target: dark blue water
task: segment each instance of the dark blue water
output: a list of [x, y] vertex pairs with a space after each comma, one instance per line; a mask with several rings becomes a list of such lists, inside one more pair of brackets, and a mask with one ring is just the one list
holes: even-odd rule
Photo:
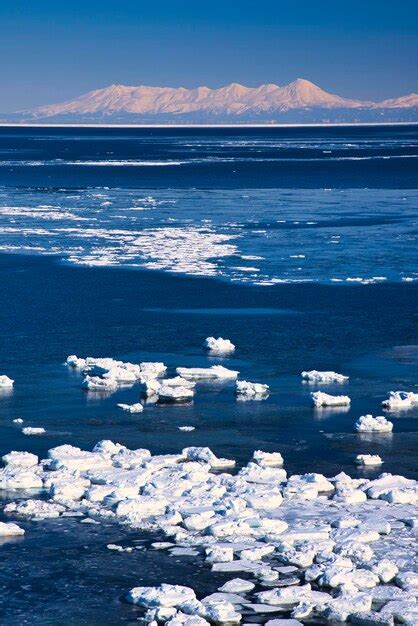
[[[417, 132], [414, 127], [248, 130], [153, 130], [3, 129], [0, 133], [0, 317], [0, 371], [16, 379], [14, 391], [0, 396], [0, 454], [16, 448], [44, 455], [48, 448], [67, 442], [90, 449], [100, 439], [109, 438], [132, 447], [149, 447], [153, 453], [174, 452], [188, 445], [208, 445], [218, 454], [246, 464], [254, 449], [281, 450], [289, 473], [311, 471], [362, 475], [352, 461], [358, 453], [379, 453], [385, 461], [384, 470], [416, 477], [418, 408], [395, 414], [393, 436], [361, 438], [353, 433], [353, 423], [363, 413], [381, 414], [380, 403], [390, 389], [417, 389], [418, 379], [417, 189]], [[107, 543], [151, 540], [107, 525], [89, 526], [71, 518], [24, 524], [26, 539], [1, 545], [0, 620], [6, 624], [111, 624], [137, 621], [137, 610], [123, 602], [123, 594], [134, 584], [192, 583], [199, 594], [214, 590], [226, 577], [215, 577], [191, 558], [176, 559], [161, 553], [116, 554], [106, 549]], [[117, 410], [116, 403], [138, 401], [138, 388], [122, 389], [103, 398], [80, 389], [81, 376], [62, 366], [67, 354], [119, 357], [131, 361], [162, 360], [171, 368], [220, 362], [241, 372], [242, 378], [268, 383], [272, 393], [264, 402], [236, 402], [231, 384], [202, 384], [191, 406], [148, 406], [139, 417]], [[331, 369], [351, 376], [346, 392], [353, 399], [349, 411], [314, 411], [310, 405], [310, 388], [300, 382], [301, 369]], [[233, 357], [219, 360], [206, 356], [201, 345], [207, 335], [228, 336], [238, 347]], [[27, 425], [45, 427], [46, 435], [26, 438], [12, 419], [22, 417]], [[177, 428], [192, 424], [197, 430], [185, 434]]]

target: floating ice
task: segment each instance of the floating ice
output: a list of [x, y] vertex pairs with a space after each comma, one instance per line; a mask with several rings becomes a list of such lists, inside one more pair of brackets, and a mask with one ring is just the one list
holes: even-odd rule
[[128, 412], [131, 413], [138, 413], [142, 412], [144, 408], [142, 404], [140, 403], [135, 403], [131, 405], [120, 403], [117, 406], [123, 410]]
[[12, 451], [2, 457], [2, 461], [7, 465], [11, 466], [26, 467], [32, 467], [38, 465], [38, 458], [36, 455], [29, 452], [24, 452]]
[[360, 417], [355, 424], [355, 430], [358, 432], [376, 432], [385, 433], [392, 432], [393, 424], [389, 421], [383, 416], [374, 417], [370, 414]]
[[[294, 618], [309, 619], [321, 623], [328, 619], [349, 619], [353, 612], [370, 612], [372, 603], [395, 613], [393, 602], [411, 603], [411, 594], [416, 592], [417, 576], [413, 571], [413, 541], [418, 499], [418, 481], [384, 473], [376, 479], [352, 478], [342, 472], [331, 478], [315, 472], [290, 476], [280, 466], [283, 460], [279, 453], [255, 451], [252, 460], [236, 474], [225, 472], [235, 461], [220, 459], [208, 447], [189, 447], [174, 455], [153, 455], [147, 450], [130, 450], [119, 444], [104, 440], [95, 445], [91, 453], [69, 445], [58, 446], [48, 451], [48, 458], [29, 466], [13, 465], [21, 453], [9, 453], [6, 467], [0, 470], [0, 488], [37, 488], [43, 490], [45, 499], [30, 498], [6, 504], [4, 513], [30, 519], [47, 519], [70, 514], [93, 520], [110, 520], [136, 532], [153, 532], [168, 540], [152, 544], [153, 548], [173, 548], [176, 556], [191, 554], [210, 563], [212, 571], [231, 575], [218, 592], [198, 600], [192, 588], [165, 584], [158, 587], [136, 587], [129, 592], [128, 600], [148, 611], [144, 618], [184, 624], [187, 619], [196, 618], [207, 622], [240, 621], [240, 609], [261, 613], [291, 611]], [[256, 583], [269, 587], [251, 599], [236, 594], [253, 593]], [[251, 580], [231, 578], [241, 571]], [[118, 545], [115, 550], [127, 550]]]
[[45, 428], [41, 427], [25, 427], [23, 428], [22, 429], [22, 433], [25, 435], [40, 435], [45, 433], [46, 432]]
[[14, 523], [10, 523], [0, 522], [0, 535], [1, 537], [8, 536], [20, 536], [24, 534], [25, 530], [21, 528], [16, 524]]
[[394, 410], [398, 409], [409, 408], [415, 404], [418, 404], [418, 393], [409, 392], [403, 391], [390, 391], [388, 394], [388, 398], [382, 402], [382, 406], [388, 410]]
[[341, 406], [345, 406], [349, 405], [351, 401], [349, 397], [343, 395], [335, 396], [319, 391], [315, 392], [312, 392], [311, 395], [314, 407], [324, 407]]
[[187, 379], [196, 380], [203, 379], [201, 380], [212, 379], [236, 379], [239, 373], [238, 371], [230, 370], [220, 365], [215, 365], [208, 368], [191, 368], [179, 367], [175, 369], [178, 375]]
[[221, 337], [218, 338], [212, 337], [205, 338], [204, 347], [213, 353], [224, 354], [233, 352], [235, 350], [235, 346], [229, 339], [225, 339]]
[[284, 461], [282, 455], [278, 452], [274, 452], [270, 453], [261, 451], [262, 450], [258, 450], [253, 453], [252, 460], [256, 463], [261, 466], [279, 466], [283, 465]]
[[370, 466], [379, 465], [383, 463], [383, 461], [379, 455], [361, 454], [360, 454], [356, 456], [356, 463], [360, 465]]
[[322, 371], [312, 370], [310, 371], [303, 371], [301, 374], [303, 380], [314, 383], [343, 383], [348, 381], [348, 377], [338, 373], [331, 371]]
[[179, 426], [178, 429], [179, 430], [183, 432], [190, 432], [196, 429], [195, 428], [194, 426]]
[[158, 398], [159, 402], [165, 403], [176, 402], [185, 402], [193, 399], [194, 394], [194, 390], [192, 388], [181, 386], [172, 386], [163, 384], [158, 391]]
[[261, 399], [268, 394], [269, 388], [267, 384], [256, 383], [245, 381], [236, 381], [236, 393], [239, 395], [244, 395], [250, 397], [254, 399]]
[[14, 380], [13, 380], [6, 375], [0, 375], [0, 388], [12, 388], [14, 384]]

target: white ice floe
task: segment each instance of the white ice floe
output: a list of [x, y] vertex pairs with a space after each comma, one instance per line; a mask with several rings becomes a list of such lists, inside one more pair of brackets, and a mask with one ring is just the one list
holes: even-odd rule
[[173, 386], [162, 384], [158, 391], [158, 398], [159, 402], [165, 403], [178, 402], [186, 402], [192, 400], [194, 395], [194, 391], [193, 388], [182, 386], [177, 385]]
[[241, 395], [253, 398], [254, 399], [261, 399], [268, 394], [269, 388], [268, 384], [255, 383], [246, 381], [242, 381], [236, 380], [236, 391], [237, 395]]
[[65, 507], [57, 503], [40, 500], [24, 500], [20, 502], [11, 502], [6, 505], [4, 509], [4, 513], [18, 517], [36, 520], [55, 518], [59, 517], [66, 509]]
[[256, 463], [261, 466], [271, 466], [273, 467], [278, 466], [282, 466], [284, 462], [282, 455], [278, 452], [274, 452], [270, 453], [259, 450], [255, 450], [253, 454], [252, 460]]
[[348, 396], [342, 395], [336, 396], [332, 395], [319, 391], [311, 393], [312, 401], [315, 408], [323, 407], [342, 406], [346, 406], [350, 404], [351, 400]]
[[323, 371], [311, 370], [309, 371], [303, 371], [301, 374], [303, 380], [313, 383], [325, 383], [323, 384], [332, 383], [344, 383], [348, 381], [349, 377], [332, 371]]
[[379, 455], [361, 454], [360, 454], [356, 456], [356, 463], [360, 465], [371, 466], [379, 465], [383, 463], [383, 461]]
[[182, 432], [190, 432], [195, 430], [195, 428], [194, 426], [190, 426], [184, 425], [186, 426], [179, 426], [178, 429], [179, 430]]
[[382, 402], [382, 406], [386, 409], [390, 411], [399, 409], [410, 408], [414, 405], [418, 405], [418, 393], [409, 392], [403, 391], [390, 391], [388, 394], [388, 398]]
[[0, 522], [0, 537], [9, 536], [20, 536], [24, 534], [25, 534], [25, 530], [20, 527], [16, 524], [14, 523], [10, 523]]
[[392, 432], [393, 428], [393, 424], [389, 421], [383, 416], [374, 417], [370, 414], [361, 417], [356, 421], [355, 426], [355, 430], [360, 433], [365, 432], [376, 432], [385, 433]]
[[0, 388], [12, 388], [14, 384], [14, 380], [13, 380], [6, 375], [0, 375]]
[[25, 435], [40, 435], [45, 433], [46, 432], [45, 428], [41, 427], [25, 427], [23, 428], [22, 429], [22, 433]]
[[175, 369], [178, 375], [189, 380], [204, 380], [217, 379], [221, 380], [236, 379], [239, 373], [238, 371], [230, 370], [220, 365], [215, 365], [208, 368], [191, 368], [179, 367]]
[[235, 351], [235, 346], [229, 339], [225, 339], [221, 337], [216, 338], [214, 337], [207, 337], [204, 343], [204, 347], [208, 350], [213, 353], [221, 354], [225, 354], [230, 353]]
[[12, 451], [2, 457], [2, 461], [8, 466], [27, 467], [32, 467], [37, 465], [39, 460], [37, 455], [27, 452]]
[[12, 420], [13, 422], [13, 423], [17, 424], [21, 424], [25, 421], [21, 418], [16, 418]]
[[128, 412], [131, 413], [139, 413], [143, 411], [144, 409], [143, 404], [139, 403], [130, 404], [132, 405], [127, 404], [120, 403], [116, 405], [123, 410]]

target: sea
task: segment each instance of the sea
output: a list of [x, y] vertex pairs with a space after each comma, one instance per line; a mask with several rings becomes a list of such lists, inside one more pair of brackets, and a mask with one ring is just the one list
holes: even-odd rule
[[[418, 390], [418, 125], [261, 128], [154, 128], [0, 127], [0, 372], [16, 380], [12, 390], [0, 389], [0, 456], [12, 450], [27, 450], [45, 458], [49, 448], [66, 443], [90, 450], [98, 440], [111, 439], [132, 448], [146, 447], [156, 454], [177, 453], [187, 446], [208, 446], [219, 456], [236, 459], [238, 468], [247, 463], [256, 449], [282, 452], [288, 474], [310, 472], [375, 477], [383, 468], [360, 469], [353, 461], [358, 453], [380, 454], [386, 471], [417, 479], [418, 406], [388, 414], [380, 406], [390, 390]], [[192, 584], [199, 594], [211, 593], [228, 578], [211, 572], [194, 556], [170, 556], [167, 552], [146, 549], [156, 538], [108, 524], [81, 524], [76, 517], [22, 523], [26, 538], [1, 540], [0, 621], [4, 625], [138, 624], [139, 610], [124, 600], [131, 586], [169, 583]], [[138, 385], [103, 395], [81, 389], [82, 375], [63, 365], [69, 354], [135, 361], [164, 361], [171, 375], [177, 366], [200, 367], [217, 364], [239, 371], [242, 379], [269, 384], [269, 397], [261, 401], [237, 401], [233, 382], [201, 384], [192, 404], [173, 406], [147, 405], [140, 415], [118, 410], [117, 404], [139, 402]], [[350, 377], [343, 390], [352, 398], [350, 407], [312, 409], [310, 393], [319, 388], [302, 382], [301, 370], [334, 370]], [[392, 435], [357, 435], [353, 426], [359, 415], [386, 415], [395, 424]], [[209, 356], [202, 347], [207, 336], [231, 338], [237, 349], [231, 356]], [[45, 428], [43, 436], [25, 436], [15, 419], [24, 419], [24, 425]], [[110, 543], [125, 545], [138, 545], [134, 553], [115, 553], [105, 547]], [[2, 491], [2, 504], [26, 495]], [[342, 386], [328, 384], [326, 391], [338, 395]], [[185, 425], [196, 428], [188, 433], [178, 428]]]

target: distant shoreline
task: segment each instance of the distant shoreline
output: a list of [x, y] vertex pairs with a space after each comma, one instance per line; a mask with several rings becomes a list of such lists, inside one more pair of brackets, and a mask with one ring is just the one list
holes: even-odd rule
[[161, 128], [165, 129], [176, 128], [250, 128], [287, 128], [320, 127], [365, 127], [398, 126], [418, 126], [418, 121], [410, 121], [408, 122], [364, 122], [330, 123], [293, 123], [237, 124], [117, 124], [81, 123], [12, 123], [0, 122], [0, 128], [103, 128]]

